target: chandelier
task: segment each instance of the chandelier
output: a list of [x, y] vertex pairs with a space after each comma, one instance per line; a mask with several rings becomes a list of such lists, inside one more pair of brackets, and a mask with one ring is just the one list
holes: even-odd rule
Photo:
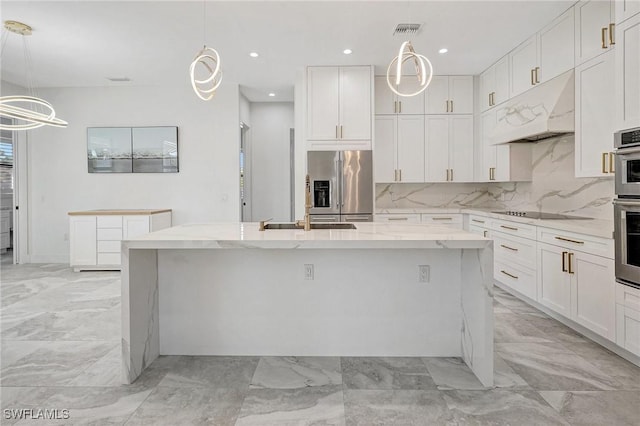
[[[426, 56], [416, 53], [410, 41], [406, 41], [402, 43], [397, 56], [393, 58], [388, 67], [386, 75], [387, 83], [390, 89], [399, 96], [407, 97], [416, 96], [425, 90], [431, 82], [433, 75], [433, 68], [431, 63]], [[418, 90], [411, 93], [402, 93], [396, 88], [400, 85], [402, 77], [402, 65], [408, 60], [413, 60], [415, 67], [415, 71], [418, 82]], [[396, 71], [393, 85], [391, 79], [391, 70], [395, 67]]]
[[38, 97], [37, 96], [33, 87], [31, 71], [31, 58], [26, 38], [32, 34], [32, 29], [30, 26], [20, 22], [8, 20], [4, 22], [5, 31], [2, 38], [2, 46], [3, 50], [8, 37], [9, 33], [14, 33], [20, 35], [23, 41], [23, 47], [26, 69], [28, 96], [0, 96], [0, 116], [9, 120], [0, 122], [0, 130], [26, 130], [33, 129], [47, 125], [58, 127], [67, 127], [67, 122], [56, 117], [56, 113], [52, 105], [45, 100]]
[[[198, 52], [195, 57], [190, 66], [190, 79], [193, 90], [200, 99], [207, 101], [213, 98], [215, 91], [220, 85], [222, 81], [222, 72], [220, 68], [220, 57], [218, 53], [214, 48], [207, 47], [205, 43], [203, 49]], [[206, 40], [206, 0], [203, 0], [203, 39]], [[202, 69], [205, 77], [200, 79], [196, 78], [196, 68]]]

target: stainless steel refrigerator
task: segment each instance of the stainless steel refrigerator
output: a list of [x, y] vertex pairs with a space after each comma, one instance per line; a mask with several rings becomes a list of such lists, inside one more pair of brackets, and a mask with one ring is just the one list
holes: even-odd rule
[[373, 220], [373, 186], [372, 163], [372, 151], [308, 151], [308, 172], [311, 183], [311, 220], [317, 222], [323, 221], [332, 222], [360, 222]]

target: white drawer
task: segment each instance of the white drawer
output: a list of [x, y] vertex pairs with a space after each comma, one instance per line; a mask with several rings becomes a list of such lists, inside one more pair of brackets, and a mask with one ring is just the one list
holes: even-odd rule
[[532, 225], [496, 219], [491, 219], [490, 224], [491, 229], [508, 234], [520, 236], [525, 238], [536, 239], [536, 226]]
[[100, 253], [120, 253], [121, 251], [121, 241], [98, 241], [97, 244], [97, 252]]
[[114, 215], [107, 215], [105, 216], [97, 216], [97, 228], [122, 228], [122, 216]]
[[120, 265], [121, 263], [121, 257], [120, 253], [98, 253], [97, 256], [97, 264], [100, 265]]
[[118, 241], [122, 240], [122, 228], [104, 228], [102, 229], [97, 229], [97, 240], [100, 241], [110, 240], [113, 241]]
[[472, 225], [485, 228], [489, 228], [490, 224], [490, 223], [489, 219], [480, 216], [470, 215], [469, 218], [469, 225]]
[[422, 223], [450, 226], [456, 228], [462, 228], [462, 224], [463, 222], [461, 214], [422, 214], [421, 219]]
[[541, 227], [538, 227], [538, 234], [537, 238], [539, 242], [544, 242], [576, 251], [580, 251], [612, 259], [614, 259], [614, 240], [610, 239], [581, 234]]
[[640, 312], [640, 290], [629, 286], [618, 283], [616, 283], [616, 303], [630, 308]]
[[502, 232], [495, 231], [490, 234], [494, 240], [494, 255], [496, 259], [499, 259], [508, 264], [512, 262], [516, 262], [527, 268], [536, 269], [537, 265], [536, 260], [536, 241], [507, 234]]
[[481, 235], [486, 238], [491, 238], [491, 231], [485, 228], [477, 226], [470, 224], [469, 227], [468, 231], [475, 234]]
[[421, 223], [421, 214], [376, 214], [374, 217], [374, 221], [377, 222], [402, 223]]
[[494, 278], [501, 283], [530, 298], [536, 301], [536, 271], [513, 264], [508, 265], [498, 260], [494, 260]]

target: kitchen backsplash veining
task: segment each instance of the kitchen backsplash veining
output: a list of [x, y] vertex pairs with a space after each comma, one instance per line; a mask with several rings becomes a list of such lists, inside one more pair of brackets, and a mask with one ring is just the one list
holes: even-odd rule
[[614, 193], [614, 182], [612, 178], [575, 178], [574, 173], [574, 137], [570, 135], [533, 144], [533, 178], [531, 182], [477, 183], [418, 183], [376, 184], [376, 209], [405, 208], [481, 208], [542, 211], [554, 213], [563, 213], [609, 220], [613, 218], [613, 208], [611, 203]]

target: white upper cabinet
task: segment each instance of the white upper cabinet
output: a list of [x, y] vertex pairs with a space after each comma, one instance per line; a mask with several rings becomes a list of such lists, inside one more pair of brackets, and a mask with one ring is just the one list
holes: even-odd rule
[[574, 9], [575, 17], [575, 62], [577, 66], [588, 60], [609, 50], [615, 45], [615, 28], [611, 13], [611, 2], [599, 0], [583, 0], [575, 5]]
[[474, 165], [473, 115], [458, 115], [454, 116], [432, 115], [425, 118], [425, 162], [427, 170], [425, 174], [427, 182], [470, 182], [474, 180]]
[[616, 109], [615, 130], [621, 130], [640, 126], [640, 13], [618, 25], [616, 30], [617, 44], [615, 51], [615, 81], [616, 87], [615, 91]]
[[376, 148], [374, 153], [375, 161], [375, 182], [424, 182], [424, 115], [375, 115]]
[[615, 22], [618, 24], [623, 22], [639, 13], [640, 13], [640, 1], [636, 0], [615, 0]]
[[574, 67], [574, 24], [573, 9], [569, 9], [564, 13], [535, 35], [526, 40], [509, 54], [510, 78], [510, 96], [516, 96], [536, 85], [549, 80]]
[[375, 177], [374, 181], [382, 183], [395, 182], [397, 177], [397, 120], [395, 116], [391, 115], [376, 115], [375, 120], [375, 149], [373, 153], [374, 159], [375, 173]]
[[426, 181], [431, 182], [445, 182], [449, 180], [449, 117], [441, 115], [435, 115], [431, 116], [427, 116], [425, 122], [425, 147]]
[[614, 110], [611, 106], [615, 103], [614, 88], [614, 52], [611, 51], [603, 55], [598, 56], [575, 68], [575, 177], [586, 177], [613, 176], [613, 154]]
[[508, 99], [509, 97], [509, 67], [508, 56], [505, 56], [480, 75], [480, 110], [484, 111]]
[[473, 114], [473, 76], [434, 76], [429, 86], [425, 92], [425, 114]]
[[[412, 97], [407, 97], [397, 96], [389, 87], [385, 76], [375, 76], [375, 114], [424, 114], [424, 92]], [[418, 84], [417, 79], [411, 77], [402, 79], [398, 89], [402, 93], [411, 93], [418, 90]]]
[[449, 118], [449, 165], [451, 170], [450, 175], [450, 181], [457, 182], [472, 182], [474, 179], [474, 142], [473, 137], [474, 133], [473, 124], [473, 116], [469, 115], [458, 115]]
[[308, 67], [307, 72], [307, 139], [323, 141], [371, 141], [371, 121], [372, 113], [371, 102], [372, 70], [370, 66], [349, 66], [345, 67]]

